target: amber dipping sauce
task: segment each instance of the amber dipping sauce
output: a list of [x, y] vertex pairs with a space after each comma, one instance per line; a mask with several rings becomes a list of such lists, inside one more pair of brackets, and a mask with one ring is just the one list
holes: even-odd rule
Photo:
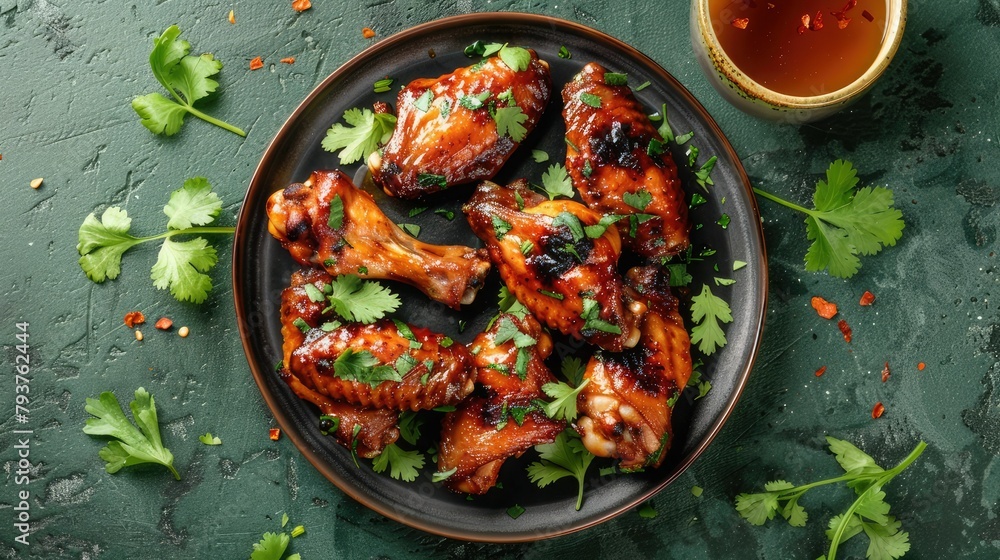
[[849, 85], [871, 67], [877, 56], [885, 36], [887, 0], [710, 0], [709, 4], [715, 33], [724, 51], [741, 71], [758, 83], [776, 92], [793, 96], [809, 97], [830, 93]]

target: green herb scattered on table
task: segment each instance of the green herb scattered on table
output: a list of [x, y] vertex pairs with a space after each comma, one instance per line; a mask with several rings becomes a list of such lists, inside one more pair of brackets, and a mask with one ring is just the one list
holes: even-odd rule
[[851, 278], [861, 267], [860, 256], [875, 255], [886, 246], [894, 246], [901, 237], [904, 224], [901, 211], [894, 207], [893, 191], [882, 187], [866, 187], [855, 190], [858, 183], [857, 172], [850, 162], [838, 159], [827, 168], [825, 180], [818, 181], [813, 197], [814, 209], [808, 209], [785, 200], [755, 187], [754, 192], [767, 199], [805, 214], [807, 238], [812, 242], [804, 258], [806, 269], [810, 271], [828, 270], [831, 275], [842, 278]]
[[210, 432], [199, 436], [199, 441], [206, 445], [215, 446], [223, 444], [219, 437], [213, 436]]
[[118, 207], [110, 207], [102, 213], [100, 220], [91, 212], [79, 228], [77, 249], [81, 257], [78, 262], [85, 273], [92, 281], [99, 283], [119, 277], [122, 254], [137, 244], [163, 239], [157, 260], [151, 271], [151, 277], [157, 289], [168, 289], [177, 300], [203, 303], [212, 287], [212, 282], [207, 273], [218, 261], [217, 250], [202, 237], [180, 242], [171, 239], [178, 235], [215, 234], [234, 234], [234, 227], [207, 227], [221, 211], [222, 203], [205, 178], [197, 177], [185, 181], [184, 186], [172, 193], [164, 211], [168, 218], [167, 231], [161, 234], [147, 237], [135, 237], [129, 234], [131, 220], [126, 211]]
[[829, 448], [844, 471], [844, 475], [799, 486], [780, 480], [770, 482], [765, 485], [765, 492], [752, 494], [743, 493], [736, 497], [735, 508], [740, 515], [754, 525], [763, 525], [779, 513], [794, 527], [806, 526], [808, 514], [798, 501], [808, 490], [824, 485], [844, 483], [856, 492], [857, 498], [845, 512], [832, 518], [826, 533], [831, 542], [828, 553], [819, 560], [835, 560], [839, 545], [864, 531], [869, 540], [866, 557], [872, 560], [894, 560], [903, 556], [909, 549], [908, 533], [900, 530], [901, 523], [889, 514], [890, 506], [885, 500], [884, 486], [916, 460], [927, 446], [922, 440], [905, 459], [892, 469], [886, 470], [877, 464], [874, 459], [849, 442], [827, 436]]
[[160, 464], [169, 469], [176, 479], [180, 481], [180, 475], [173, 465], [174, 455], [162, 444], [154, 398], [141, 386], [134, 393], [135, 398], [129, 405], [135, 424], [129, 421], [125, 415], [115, 395], [111, 392], [102, 392], [97, 399], [90, 398], [86, 399], [85, 411], [94, 416], [88, 419], [82, 431], [90, 435], [110, 436], [115, 439], [100, 450], [99, 455], [106, 463], [105, 470], [109, 473], [115, 473], [123, 467], [146, 463]]
[[168, 91], [173, 99], [165, 97], [159, 93], [151, 93], [133, 99], [131, 106], [141, 118], [142, 125], [155, 134], [174, 135], [180, 130], [187, 113], [241, 136], [247, 136], [243, 130], [206, 114], [195, 108], [193, 104], [217, 90], [219, 83], [210, 78], [219, 73], [223, 65], [208, 52], [197, 56], [189, 55], [190, 45], [187, 41], [177, 39], [182, 31], [174, 24], [166, 29], [160, 37], [154, 39], [154, 46], [149, 58], [151, 69], [158, 82]]

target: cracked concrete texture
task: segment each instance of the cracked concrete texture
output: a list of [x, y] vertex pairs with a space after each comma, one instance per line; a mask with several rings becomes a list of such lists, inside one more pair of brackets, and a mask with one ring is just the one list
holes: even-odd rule
[[[508, 0], [491, 2], [388, 0], [314, 2], [314, 9], [298, 15], [284, 2], [73, 2], [66, 0], [0, 0], [0, 87], [5, 115], [0, 121], [0, 173], [11, 210], [2, 223], [0, 304], [5, 362], [14, 363], [14, 321], [30, 322], [33, 539], [27, 550], [11, 546], [14, 420], [4, 415], [0, 424], [0, 558], [192, 558], [246, 556], [263, 531], [278, 530], [282, 511], [309, 530], [294, 546], [305, 557], [543, 558], [630, 552], [698, 558], [814, 558], [824, 550], [823, 524], [835, 508], [818, 498], [808, 504], [815, 521], [806, 529], [756, 529], [737, 519], [730, 503], [735, 494], [782, 476], [799, 482], [836, 472], [820, 436], [829, 434], [855, 441], [884, 463], [894, 463], [921, 437], [932, 446], [916, 465], [889, 488], [890, 501], [910, 533], [914, 557], [996, 558], [1000, 553], [998, 402], [997, 228], [1000, 169], [991, 162], [998, 147], [996, 106], [1000, 72], [979, 62], [1000, 57], [995, 3], [912, 3], [904, 45], [886, 76], [854, 110], [830, 121], [796, 128], [761, 122], [737, 112], [719, 98], [696, 66], [689, 46], [686, 3]], [[87, 214], [116, 205], [129, 211], [136, 235], [158, 233], [168, 194], [190, 176], [206, 175], [226, 204], [220, 223], [231, 225], [260, 154], [291, 111], [328, 73], [367, 46], [360, 29], [371, 25], [381, 38], [435, 17], [486, 9], [544, 13], [597, 27], [639, 48], [667, 68], [704, 103], [734, 144], [755, 184], [794, 200], [807, 201], [816, 178], [833, 158], [851, 158], [865, 181], [892, 187], [908, 225], [899, 246], [869, 260], [857, 277], [847, 282], [803, 271], [804, 231], [800, 218], [762, 201], [772, 276], [767, 331], [755, 373], [736, 413], [712, 447], [680, 481], [652, 500], [661, 515], [649, 521], [631, 513], [580, 534], [529, 545], [503, 546], [463, 543], [426, 535], [382, 518], [353, 502], [317, 474], [287, 440], [268, 441], [272, 419], [250, 377], [234, 325], [227, 240], [219, 239], [221, 262], [211, 274], [216, 287], [204, 306], [179, 304], [147, 280], [156, 250], [142, 246], [124, 256], [122, 278], [95, 286], [76, 267], [77, 228]], [[133, 97], [160, 90], [147, 65], [151, 39], [176, 22], [195, 52], [210, 51], [224, 63], [219, 94], [204, 104], [206, 111], [248, 131], [246, 140], [192, 118], [172, 138], [157, 138], [141, 127], [129, 104]], [[183, 477], [178, 483], [164, 469], [139, 467], [108, 475], [96, 453], [104, 443], [83, 434], [84, 399], [112, 389], [124, 404], [139, 385], [155, 394], [164, 435]], [[848, 348], [832, 324], [817, 319], [807, 303], [813, 293], [838, 302], [855, 330], [855, 342]], [[145, 325], [141, 344], [121, 322], [125, 313], [135, 309], [191, 327], [187, 340]], [[866, 288], [878, 295], [876, 307], [862, 309], [852, 305]], [[0, 376], [0, 396], [9, 410], [13, 378]], [[209, 431], [223, 439], [222, 447], [204, 447], [196, 437]], [[888, 413], [877, 423], [868, 417], [874, 401], [884, 401]], [[878, 374], [887, 359], [894, 369], [889, 384], [881, 384]], [[265, 69], [249, 72], [248, 61], [263, 56]], [[27, 186], [37, 176], [46, 180], [38, 191]], [[829, 367], [822, 379], [811, 375], [821, 364]], [[688, 491], [697, 484], [706, 490], [699, 499]], [[236, 26], [225, 20], [235, 8]]]

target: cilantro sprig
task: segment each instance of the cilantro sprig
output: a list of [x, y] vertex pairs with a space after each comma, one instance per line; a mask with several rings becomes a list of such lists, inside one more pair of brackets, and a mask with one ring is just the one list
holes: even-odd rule
[[862, 532], [868, 537], [869, 541], [866, 557], [871, 560], [897, 560], [909, 550], [908, 534], [900, 529], [902, 524], [889, 514], [890, 506], [885, 500], [884, 486], [914, 462], [924, 451], [926, 443], [922, 441], [894, 468], [885, 470], [870, 457], [851, 443], [827, 436], [829, 448], [844, 471], [844, 475], [799, 486], [782, 480], [773, 481], [765, 484], [765, 492], [751, 494], [743, 493], [737, 496], [735, 506], [739, 515], [754, 525], [763, 525], [779, 513], [794, 527], [806, 526], [809, 513], [797, 502], [805, 493], [813, 488], [842, 482], [856, 491], [857, 498], [845, 512], [832, 518], [826, 533], [831, 542], [828, 553], [819, 560], [835, 560], [839, 545]]
[[555, 163], [549, 166], [546, 172], [542, 173], [542, 188], [545, 194], [552, 200], [559, 196], [570, 198], [574, 197], [574, 192], [572, 182], [565, 167], [561, 164]]
[[527, 469], [530, 480], [542, 488], [556, 481], [566, 477], [574, 477], [578, 484], [578, 495], [576, 505], [576, 510], [580, 510], [582, 506], [585, 475], [594, 457], [584, 446], [578, 434], [573, 429], [567, 429], [558, 434], [554, 442], [550, 444], [535, 445], [535, 449], [539, 452], [540, 462], [533, 462]]
[[563, 360], [561, 367], [561, 372], [567, 381], [563, 382], [547, 383], [542, 386], [542, 391], [553, 400], [543, 405], [543, 410], [549, 418], [571, 422], [575, 420], [578, 415], [577, 404], [577, 398], [579, 394], [589, 383], [590, 379], [582, 379], [586, 368], [578, 358], [568, 357]]
[[860, 256], [875, 255], [887, 246], [894, 246], [901, 237], [905, 225], [900, 211], [894, 207], [893, 191], [883, 187], [865, 187], [855, 190], [858, 183], [857, 172], [850, 162], [838, 159], [827, 168], [825, 180], [818, 181], [813, 198], [814, 208], [808, 209], [785, 200], [755, 187], [753, 192], [767, 199], [805, 214], [807, 238], [812, 242], [805, 256], [805, 268], [810, 271], [828, 270], [834, 277], [849, 278], [856, 274], [861, 266]]
[[701, 293], [692, 297], [691, 313], [695, 325], [691, 330], [691, 344], [697, 344], [700, 351], [706, 355], [710, 355], [728, 343], [720, 323], [730, 323], [734, 320], [730, 307], [726, 301], [714, 295], [707, 284], [702, 287]]
[[136, 237], [130, 234], [131, 220], [126, 211], [118, 207], [107, 207], [99, 220], [93, 212], [84, 221], [79, 230], [77, 250], [81, 256], [78, 262], [88, 278], [97, 283], [117, 278], [121, 271], [121, 256], [135, 245], [163, 239], [157, 260], [151, 270], [151, 277], [157, 289], [169, 289], [176, 300], [203, 303], [213, 285], [207, 273], [218, 261], [217, 250], [202, 237], [196, 237], [187, 241], [175, 241], [173, 237], [181, 235], [214, 234], [234, 234], [234, 227], [207, 227], [222, 210], [222, 202], [212, 190], [209, 181], [201, 176], [186, 180], [183, 187], [173, 192], [164, 210], [168, 220], [166, 232], [148, 237]]
[[362, 281], [357, 275], [350, 274], [339, 276], [325, 288], [325, 294], [330, 306], [326, 311], [332, 310], [345, 320], [370, 324], [396, 310], [400, 304], [399, 297], [377, 282], [373, 281]]
[[340, 150], [339, 159], [341, 165], [349, 165], [366, 158], [391, 138], [396, 122], [396, 117], [390, 113], [375, 113], [368, 109], [351, 108], [345, 111], [343, 118], [347, 125], [336, 123], [331, 126], [321, 144], [325, 151], [334, 152]]
[[247, 134], [237, 127], [203, 113], [194, 107], [194, 103], [216, 91], [219, 85], [212, 77], [219, 73], [224, 65], [208, 53], [197, 56], [189, 55], [190, 45], [187, 41], [177, 39], [182, 31], [174, 25], [167, 28], [159, 37], [154, 39], [149, 61], [153, 73], [157, 80], [170, 94], [172, 99], [155, 92], [134, 98], [131, 106], [141, 118], [141, 124], [155, 134], [174, 135], [181, 129], [185, 115], [189, 114], [243, 137]]
[[373, 459], [373, 470], [378, 473], [382, 473], [388, 468], [392, 478], [409, 482], [413, 482], [419, 474], [419, 470], [424, 466], [425, 458], [423, 454], [415, 450], [404, 450], [394, 443], [388, 445], [380, 454]]
[[176, 479], [180, 481], [180, 475], [173, 465], [174, 455], [162, 444], [154, 398], [142, 386], [135, 391], [134, 398], [129, 405], [135, 424], [129, 421], [125, 415], [117, 398], [112, 392], [102, 392], [97, 399], [87, 397], [85, 410], [94, 417], [88, 418], [83, 429], [84, 433], [91, 435], [109, 436], [115, 439], [100, 450], [99, 456], [106, 461], [105, 470], [112, 475], [123, 467], [146, 463], [160, 464], [169, 469]]

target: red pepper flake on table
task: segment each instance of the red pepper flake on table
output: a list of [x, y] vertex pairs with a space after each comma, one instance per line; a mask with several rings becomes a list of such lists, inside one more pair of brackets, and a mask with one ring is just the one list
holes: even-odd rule
[[173, 326], [173, 321], [166, 317], [160, 317], [154, 325], [155, 328], [159, 330], [168, 330]]
[[250, 70], [252, 71], [260, 69], [264, 66], [262, 58], [263, 57], [257, 56], [250, 61], [249, 66]]
[[368, 27], [366, 27], [362, 29], [362, 34], [365, 39], [369, 39], [373, 38], [377, 35], [376, 34], [374, 30]]
[[838, 323], [838, 327], [842, 333], [846, 342], [851, 344], [852, 338], [852, 331], [846, 320], [841, 319]]
[[881, 402], [877, 402], [874, 407], [872, 411], [871, 415], [873, 419], [878, 419], [883, 415], [885, 411], [885, 407]]
[[281, 432], [279, 428], [271, 428], [269, 431], [269, 438], [273, 441], [278, 441], [281, 435]]
[[294, 57], [287, 57], [280, 59], [280, 62], [286, 64], [294, 64], [296, 60], [296, 58]]
[[815, 377], [821, 377], [826, 371], [827, 370], [827, 366], [823, 365], [825, 366], [820, 367], [815, 373]]
[[297, 12], [302, 12], [307, 10], [311, 8], [311, 0], [293, 0], [291, 5], [293, 9]]
[[137, 325], [143, 324], [145, 322], [145, 318], [144, 314], [140, 311], [132, 311], [125, 314], [124, 319], [124, 324], [129, 328], [133, 328]]
[[811, 300], [811, 306], [815, 309], [819, 316], [825, 319], [831, 319], [838, 313], [837, 304], [829, 302], [823, 298], [815, 295]]
[[234, 10], [230, 10], [229, 14], [228, 15], [228, 20], [230, 24], [235, 24], [236, 22]]
[[919, 362], [917, 366], [918, 371], [922, 371], [925, 369], [926, 365], [924, 362]]
[[885, 361], [885, 364], [881, 374], [881, 379], [883, 383], [887, 382], [890, 377], [891, 373], [890, 372], [889, 363]]
[[861, 297], [859, 303], [862, 306], [869, 306], [873, 304], [875, 300], [875, 296], [871, 292], [866, 290]]

